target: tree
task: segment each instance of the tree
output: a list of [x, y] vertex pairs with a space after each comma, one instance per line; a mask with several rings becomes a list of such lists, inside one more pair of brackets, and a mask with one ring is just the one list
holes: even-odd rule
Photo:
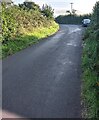
[[28, 10], [41, 11], [40, 6], [31, 1], [25, 1], [23, 4], [19, 4], [19, 7], [25, 9], [23, 10]]
[[76, 15], [77, 10], [73, 9], [72, 11], [73, 15]]
[[67, 10], [66, 12], [67, 14], [71, 14], [70, 10]]
[[42, 11], [41, 10], [42, 14], [48, 18], [52, 19], [53, 17], [54, 11], [55, 10], [51, 8], [53, 7], [46, 5], [48, 4], [44, 5], [43, 4]]

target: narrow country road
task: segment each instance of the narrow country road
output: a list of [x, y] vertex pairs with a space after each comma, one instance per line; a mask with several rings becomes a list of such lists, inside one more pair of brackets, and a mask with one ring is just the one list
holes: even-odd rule
[[81, 116], [81, 106], [80, 104], [81, 100], [80, 96], [81, 82], [80, 78], [81, 74], [81, 64], [82, 42], [82, 35], [83, 31], [81, 26], [75, 25], [60, 25], [60, 30], [54, 35], [41, 41], [41, 42], [17, 53], [3, 60], [3, 82], [2, 80], [3, 85], [2, 90], [3, 88], [3, 101], [2, 99], [3, 105], [3, 110], [7, 110], [16, 114], [29, 118], [80, 118]]

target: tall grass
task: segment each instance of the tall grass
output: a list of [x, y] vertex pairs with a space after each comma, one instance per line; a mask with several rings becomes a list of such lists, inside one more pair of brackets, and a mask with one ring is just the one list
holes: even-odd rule
[[83, 85], [82, 89], [83, 93], [82, 97], [83, 97], [85, 107], [84, 105], [84, 107], [85, 111], [87, 111], [83, 116], [83, 117], [92, 118], [99, 118], [99, 85], [98, 87], [99, 77], [97, 75], [96, 65], [97, 61], [97, 42], [93, 39], [90, 37], [84, 41], [83, 55], [82, 60], [83, 76]]
[[84, 40], [82, 62], [83, 74], [83, 78], [82, 93], [83, 93], [82, 95], [84, 103], [84, 106], [83, 117], [97, 119], [95, 118], [99, 119], [99, 26], [98, 22], [99, 23], [98, 19], [99, 15], [98, 17], [99, 7], [99, 3], [98, 1], [95, 5], [94, 9], [93, 10], [92, 19], [92, 23], [90, 27], [88, 28], [87, 29], [85, 33]]

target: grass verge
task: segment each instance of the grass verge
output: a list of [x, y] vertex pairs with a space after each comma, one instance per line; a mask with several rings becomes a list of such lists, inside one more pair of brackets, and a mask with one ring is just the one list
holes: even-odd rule
[[49, 36], [53, 34], [58, 31], [59, 27], [59, 25], [54, 22], [53, 22], [52, 26], [48, 27], [49, 28], [43, 27], [34, 29], [32, 32], [26, 32], [25, 30], [24, 35], [14, 38], [16, 39], [10, 40], [5, 44], [2, 45], [2, 58], [6, 57], [15, 53], [29, 46], [30, 45], [37, 43], [38, 43], [38, 41], [42, 38], [48, 37]]
[[83, 77], [82, 94], [83, 102], [84, 106], [83, 113], [82, 117], [87, 118], [95, 118], [93, 119], [99, 118], [99, 79], [98, 70], [97, 70], [99, 58], [97, 56], [97, 48], [99, 47], [98, 45], [98, 41], [96, 39], [97, 34], [96, 33], [93, 28], [88, 28], [85, 34], [84, 40], [82, 61]]

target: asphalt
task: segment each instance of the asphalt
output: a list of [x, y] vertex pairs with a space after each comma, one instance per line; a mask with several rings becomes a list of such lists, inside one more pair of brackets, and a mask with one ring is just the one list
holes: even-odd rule
[[82, 43], [82, 37], [83, 31], [81, 26], [75, 25], [60, 25], [60, 30], [54, 35], [50, 37], [43, 40], [37, 44], [29, 47], [11, 56], [10, 56], [3, 60], [2, 64], [3, 68], [2, 91], [2, 106], [3, 110], [7, 110], [7, 111], [29, 118], [81, 118], [81, 65]]

